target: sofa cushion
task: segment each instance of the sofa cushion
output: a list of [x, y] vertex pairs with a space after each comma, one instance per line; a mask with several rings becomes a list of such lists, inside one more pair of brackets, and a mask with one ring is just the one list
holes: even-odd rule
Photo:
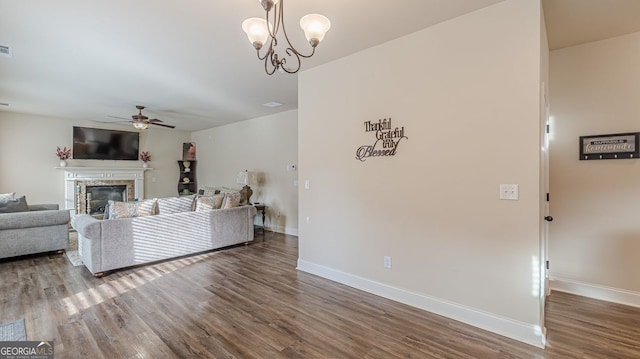
[[157, 199], [157, 204], [158, 214], [169, 214], [193, 211], [194, 200], [194, 196], [183, 196], [177, 197], [161, 198]]
[[13, 229], [22, 229], [36, 227], [42, 227], [62, 225], [68, 223], [70, 218], [70, 214], [68, 210], [42, 210], [40, 211], [30, 211], [0, 214], [0, 230]]
[[195, 211], [199, 212], [211, 210], [216, 209], [221, 209], [224, 198], [224, 194], [217, 194], [212, 196], [200, 196], [196, 198]]
[[29, 209], [25, 195], [14, 200], [10, 200], [6, 202], [0, 203], [0, 213], [6, 213], [25, 212], [29, 211]]
[[30, 211], [34, 211], [53, 210], [59, 210], [59, 205], [57, 204], [29, 204], [28, 206]]
[[156, 214], [156, 198], [153, 199], [146, 200], [139, 202], [122, 202], [109, 200], [107, 205], [108, 211], [104, 219], [116, 219], [146, 216]]

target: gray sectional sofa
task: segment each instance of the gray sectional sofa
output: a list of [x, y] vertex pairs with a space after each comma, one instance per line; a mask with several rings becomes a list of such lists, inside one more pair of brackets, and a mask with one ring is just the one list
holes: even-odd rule
[[70, 213], [66, 210], [59, 210], [57, 204], [28, 205], [28, 211], [9, 213], [0, 213], [0, 258], [4, 258], [67, 249], [69, 241], [69, 230], [68, 225], [70, 218]]
[[[196, 253], [252, 241], [254, 237], [253, 224], [256, 213], [255, 207], [247, 205], [232, 208], [198, 211], [194, 210], [164, 214], [162, 209], [156, 214], [114, 219], [99, 220], [87, 215], [76, 215], [72, 220], [72, 225], [79, 233], [79, 253], [84, 264], [93, 275], [100, 277], [105, 272], [127, 267]], [[164, 199], [158, 199], [159, 203]]]

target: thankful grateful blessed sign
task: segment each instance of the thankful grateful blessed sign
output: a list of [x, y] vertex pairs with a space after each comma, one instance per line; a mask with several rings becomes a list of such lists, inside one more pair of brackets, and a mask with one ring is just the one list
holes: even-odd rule
[[381, 119], [376, 122], [368, 121], [364, 122], [365, 133], [371, 132], [375, 135], [373, 144], [363, 145], [356, 150], [356, 159], [357, 159], [363, 162], [370, 157], [395, 156], [398, 146], [402, 139], [409, 139], [404, 135], [405, 131], [404, 126], [400, 127], [392, 127], [392, 122], [391, 118], [388, 119]]

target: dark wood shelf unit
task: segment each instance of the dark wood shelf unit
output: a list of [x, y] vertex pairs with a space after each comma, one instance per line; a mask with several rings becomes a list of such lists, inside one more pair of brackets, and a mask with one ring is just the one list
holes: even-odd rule
[[[188, 161], [178, 160], [179, 171], [178, 190], [178, 195], [191, 195], [197, 193], [196, 174], [196, 161]], [[188, 165], [184, 166], [186, 162]]]

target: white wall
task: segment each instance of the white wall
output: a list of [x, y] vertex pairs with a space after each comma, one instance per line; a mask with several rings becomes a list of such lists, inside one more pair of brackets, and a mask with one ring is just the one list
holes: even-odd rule
[[640, 159], [579, 161], [579, 136], [640, 131], [640, 32], [628, 35], [559, 50], [551, 51], [551, 111], [552, 119], [551, 164], [551, 211], [555, 221], [551, 223], [550, 241], [551, 274], [555, 288], [640, 306]]
[[[257, 173], [261, 183], [251, 187], [255, 191], [250, 201], [266, 203], [267, 207], [266, 227], [274, 231], [296, 235], [298, 234], [298, 193], [293, 181], [297, 179], [298, 171], [287, 171], [287, 165], [297, 165], [297, 148], [298, 144], [297, 131], [297, 111], [285, 112], [192, 133], [192, 139], [197, 145], [197, 174], [198, 188], [209, 186], [219, 186], [242, 187], [234, 182], [239, 171], [248, 170]], [[256, 223], [261, 224], [261, 217], [257, 216]]]
[[[26, 195], [28, 203], [57, 203], [64, 209], [64, 196], [63, 171], [53, 168], [60, 165], [55, 153], [56, 147], [72, 147], [72, 126], [79, 126], [101, 128], [107, 127], [98, 123], [15, 113], [2, 111], [0, 117], [0, 193], [15, 192]], [[176, 130], [150, 129], [142, 132], [140, 147], [141, 151], [150, 151], [153, 160], [148, 164], [154, 169], [145, 173], [145, 197], [164, 197], [177, 195], [178, 171], [177, 160], [182, 158], [182, 143], [190, 141], [190, 133]], [[70, 160], [68, 166], [141, 167], [142, 161], [114, 161]], [[122, 126], [111, 126], [112, 129], [129, 130], [129, 128]]]
[[[541, 10], [539, 1], [509, 0], [299, 74], [299, 139], [300, 183], [310, 180], [310, 190], [300, 189], [299, 269], [307, 271], [482, 327], [536, 345], [542, 345], [540, 334], [539, 264], [540, 246], [540, 122], [541, 36]], [[392, 117], [393, 127], [404, 126], [407, 139], [400, 143], [396, 157], [372, 158], [360, 163], [355, 157], [357, 147], [374, 142], [374, 133], [364, 131], [364, 122]], [[498, 200], [500, 183], [519, 184], [519, 201]], [[392, 269], [383, 268], [383, 256], [392, 256]]]

